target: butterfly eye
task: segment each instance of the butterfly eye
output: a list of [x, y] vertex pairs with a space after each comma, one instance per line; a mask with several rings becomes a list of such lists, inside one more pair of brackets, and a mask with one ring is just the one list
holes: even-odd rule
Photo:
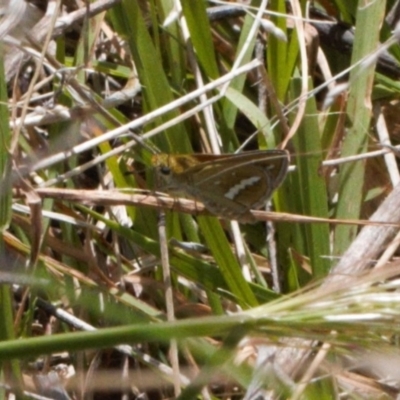
[[171, 169], [167, 166], [166, 165], [162, 165], [160, 168], [160, 172], [164, 175], [169, 175], [171, 173]]

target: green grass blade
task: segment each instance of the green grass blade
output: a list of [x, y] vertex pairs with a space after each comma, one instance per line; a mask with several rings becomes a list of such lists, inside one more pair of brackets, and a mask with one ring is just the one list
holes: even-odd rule
[[[10, 223], [11, 217], [12, 190], [11, 169], [11, 156], [10, 152], [11, 142], [11, 132], [9, 126], [9, 117], [7, 88], [5, 80], [3, 56], [3, 50], [0, 46], [0, 275], [2, 269], [6, 269], [10, 262], [10, 257], [7, 253], [3, 237], [3, 234], [7, 229]], [[11, 289], [11, 285], [1, 284], [0, 287], [0, 342], [4, 342], [15, 338], [13, 307], [13, 294]], [[13, 382], [17, 388], [22, 387], [17, 383], [21, 378], [21, 372], [19, 368], [19, 364], [14, 360], [7, 360], [12, 362], [8, 366], [12, 369], [4, 368], [8, 365], [4, 363], [0, 363], [1, 376], [4, 372], [7, 376], [11, 372]]]
[[[155, 47], [151, 38], [144, 19], [138, 4], [129, 0], [123, 0], [120, 5], [115, 7], [113, 11], [114, 16], [113, 21], [115, 25], [120, 32], [126, 39], [132, 54], [142, 87], [142, 91], [146, 102], [145, 106], [147, 111], [154, 110], [163, 105], [167, 104], [173, 100], [172, 92], [167, 77], [163, 68], [163, 61], [160, 57], [161, 50]], [[171, 128], [166, 130], [164, 135], [158, 135], [156, 143], [163, 151], [172, 152], [187, 152], [190, 148], [184, 129], [183, 125], [178, 124]], [[172, 111], [158, 120], [158, 125], [178, 115], [178, 111]]]
[[[371, 93], [374, 75], [375, 63], [367, 65], [361, 64], [356, 66], [352, 71], [350, 77], [350, 90], [348, 103], [346, 111], [350, 124], [342, 149], [342, 156], [344, 157], [365, 152], [367, 148], [369, 127], [371, 122]], [[357, 12], [357, 23], [355, 31], [354, 45], [352, 57], [352, 65], [366, 56], [373, 53], [379, 46], [380, 25], [384, 15], [385, 7], [385, 1], [372, 1], [367, 8], [360, 5]], [[340, 169], [338, 202], [336, 212], [336, 217], [342, 219], [355, 219], [360, 218], [360, 212], [363, 199], [363, 188], [365, 172], [365, 165], [361, 162], [344, 164]], [[342, 226], [336, 226], [335, 233], [334, 253], [340, 255], [345, 251], [357, 233], [357, 227]]]
[[254, 294], [251, 290], [248, 283], [243, 277], [240, 266], [235, 256], [233, 255], [232, 250], [220, 225], [213, 217], [199, 217], [199, 225], [204, 235], [207, 244], [210, 249], [233, 296], [237, 298], [237, 302], [243, 307], [246, 308], [257, 305], [258, 303]]
[[198, 58], [200, 64], [208, 76], [213, 79], [217, 78], [219, 74], [217, 63], [215, 57], [215, 51], [212, 40], [211, 32], [211, 28], [208, 17], [206, 13], [206, 3], [198, 1], [186, 0], [181, 2], [182, 8], [190, 33], [192, 44]]
[[[329, 218], [327, 189], [324, 179], [319, 172], [321, 166], [322, 160], [321, 133], [320, 135], [317, 110], [315, 98], [309, 98], [306, 105], [305, 116], [294, 137], [293, 142], [298, 156], [296, 159], [297, 170], [295, 174], [298, 176], [298, 190], [301, 195], [301, 214], [325, 218]], [[330, 233], [328, 224], [308, 224], [303, 227], [306, 249], [306, 254], [309, 258], [313, 269], [313, 278], [321, 278], [327, 274], [331, 266], [328, 256], [330, 255]], [[297, 79], [293, 81], [294, 98], [301, 92], [301, 81]]]

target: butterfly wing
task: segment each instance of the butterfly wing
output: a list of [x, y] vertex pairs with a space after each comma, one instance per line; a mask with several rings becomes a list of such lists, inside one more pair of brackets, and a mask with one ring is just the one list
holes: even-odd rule
[[269, 150], [265, 151], [249, 152], [229, 157], [217, 156], [213, 159], [206, 156], [208, 160], [191, 167], [180, 175], [180, 186], [185, 185], [185, 190], [189, 195], [202, 201], [211, 212], [229, 219], [234, 219], [244, 222], [256, 222], [249, 210], [261, 207], [272, 194], [275, 189], [281, 184], [287, 172], [289, 161], [289, 154], [284, 150]]

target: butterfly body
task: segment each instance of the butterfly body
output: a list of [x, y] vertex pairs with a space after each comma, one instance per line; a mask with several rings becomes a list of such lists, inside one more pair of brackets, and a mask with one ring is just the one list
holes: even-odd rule
[[168, 192], [183, 193], [195, 199], [202, 201], [207, 209], [217, 215], [247, 223], [256, 221], [250, 210], [254, 208], [260, 208], [271, 196], [273, 192], [283, 180], [287, 172], [289, 161], [289, 153], [284, 150], [266, 150], [224, 155], [208, 155], [204, 154], [192, 155], [181, 155], [157, 154], [153, 156], [153, 165], [155, 166], [160, 189]]

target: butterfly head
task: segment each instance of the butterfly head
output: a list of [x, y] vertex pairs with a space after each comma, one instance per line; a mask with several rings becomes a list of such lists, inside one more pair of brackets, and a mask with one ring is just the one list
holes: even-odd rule
[[174, 155], [162, 153], [163, 154], [156, 154], [152, 156], [152, 164], [155, 169], [157, 180], [157, 186], [162, 189], [166, 189], [171, 190], [179, 189], [179, 185], [176, 185], [180, 175], [196, 164], [195, 159], [188, 155]]

